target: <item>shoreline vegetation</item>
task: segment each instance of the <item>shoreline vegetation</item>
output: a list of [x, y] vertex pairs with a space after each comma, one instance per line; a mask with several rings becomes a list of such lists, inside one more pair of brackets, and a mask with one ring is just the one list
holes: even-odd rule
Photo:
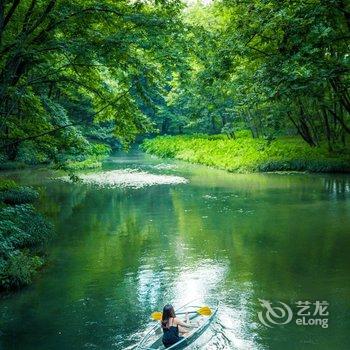
[[12, 161], [0, 159], [0, 213], [0, 293], [17, 290], [31, 283], [35, 275], [45, 265], [45, 246], [53, 235], [54, 229], [50, 222], [41, 214], [37, 211], [34, 205], [39, 198], [39, 193], [31, 187], [21, 186], [14, 181], [3, 176], [4, 172], [23, 169], [27, 167], [33, 167], [42, 166], [66, 172], [70, 178], [76, 179], [75, 172], [88, 169], [101, 168], [103, 161], [110, 155], [112, 148], [107, 144], [91, 143], [84, 153], [52, 161], [46, 158], [36, 156], [34, 152], [27, 157], [23, 157]]
[[31, 283], [36, 273], [45, 263], [45, 254], [44, 249], [45, 245], [53, 235], [53, 226], [46, 218], [39, 213], [33, 205], [39, 197], [39, 193], [30, 187], [20, 186], [12, 180], [4, 179], [0, 179], [0, 291], [3, 292], [17, 289]]
[[73, 159], [66, 160], [63, 164], [61, 168], [68, 171], [76, 171], [90, 169], [94, 169], [101, 168], [103, 162], [111, 153], [112, 149], [109, 145], [105, 144], [90, 144], [90, 150], [87, 155]]
[[97, 144], [90, 144], [86, 151], [76, 155], [69, 155], [61, 159], [50, 160], [49, 158], [42, 159], [33, 155], [28, 158], [21, 158], [14, 160], [0, 160], [0, 172], [3, 171], [19, 170], [31, 166], [45, 166], [70, 172], [89, 169], [94, 169], [101, 168], [103, 161], [112, 153], [112, 148], [107, 144], [95, 143]]
[[45, 156], [38, 156], [37, 152], [27, 152], [24, 156], [11, 160], [0, 158], [0, 214], [0, 293], [4, 293], [17, 290], [32, 283], [33, 279], [39, 270], [46, 264], [46, 245], [54, 233], [54, 228], [48, 220], [40, 213], [36, 209], [34, 205], [39, 198], [39, 193], [30, 187], [18, 185], [15, 181], [3, 177], [7, 171], [20, 170], [29, 167], [45, 167], [66, 172], [70, 178], [76, 179], [75, 172], [89, 169], [102, 168], [102, 163], [110, 154], [112, 149], [108, 144], [90, 143], [83, 152], [55, 159], [51, 159]]
[[303, 171], [319, 173], [350, 173], [350, 150], [329, 153], [326, 146], [311, 147], [298, 137], [283, 137], [272, 140], [268, 140], [261, 138], [252, 138], [242, 131], [237, 134], [235, 139], [229, 138], [225, 135], [207, 135], [203, 134], [191, 135], [163, 136], [144, 140], [141, 147], [145, 152], [164, 158], [173, 158], [185, 161], [209, 166], [233, 172], [245, 173], [250, 172], [295, 171]]

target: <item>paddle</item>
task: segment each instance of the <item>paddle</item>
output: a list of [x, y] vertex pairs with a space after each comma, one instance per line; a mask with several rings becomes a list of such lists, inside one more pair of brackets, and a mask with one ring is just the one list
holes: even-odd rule
[[[197, 313], [203, 316], [210, 316], [212, 313], [211, 309], [207, 306], [202, 306], [204, 307], [201, 307], [197, 310], [187, 312], [190, 313]], [[151, 318], [154, 320], [158, 320], [158, 321], [162, 320], [162, 312], [154, 312], [151, 314]], [[177, 315], [184, 314], [186, 314], [186, 312], [179, 312], [181, 313], [177, 313]]]

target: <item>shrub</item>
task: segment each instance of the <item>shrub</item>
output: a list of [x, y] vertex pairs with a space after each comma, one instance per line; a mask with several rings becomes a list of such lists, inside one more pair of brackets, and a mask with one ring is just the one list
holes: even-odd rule
[[0, 200], [4, 202], [6, 204], [16, 205], [17, 204], [22, 204], [31, 203], [38, 199], [39, 195], [38, 192], [33, 189], [29, 187], [16, 187], [18, 188], [14, 188], [0, 192]]
[[109, 155], [111, 151], [111, 147], [109, 146], [108, 145], [95, 143], [96, 144], [91, 144], [90, 147], [89, 154], [91, 155], [100, 156], [104, 157]]
[[16, 161], [5, 161], [0, 163], [0, 170], [13, 170], [22, 169], [26, 167], [25, 163]]
[[0, 289], [18, 288], [31, 282], [32, 277], [39, 267], [43, 264], [43, 260], [34, 253], [37, 249], [47, 242], [52, 235], [53, 231], [52, 225], [28, 203], [31, 203], [39, 197], [38, 192], [29, 187], [20, 187], [14, 181], [6, 179], [0, 179], [0, 199], [4, 204], [0, 209]]
[[16, 159], [19, 162], [23, 164], [34, 165], [46, 163], [48, 163], [49, 159], [48, 160], [47, 151], [46, 153], [41, 150], [36, 146], [34, 142], [30, 141], [21, 142]]
[[0, 191], [3, 191], [13, 189], [17, 187], [19, 186], [15, 183], [15, 181], [7, 179], [0, 179]]
[[93, 169], [102, 167], [102, 162], [94, 157], [90, 157], [86, 159], [81, 161], [67, 161], [65, 165], [66, 170], [77, 171], [75, 170]]
[[45, 220], [42, 216], [35, 211], [33, 207], [27, 204], [27, 205], [8, 206], [0, 210], [0, 288], [3, 289], [17, 288], [30, 283], [33, 275], [37, 270], [43, 264], [43, 260], [37, 256], [32, 254], [33, 248], [43, 244], [49, 239], [52, 233], [52, 225]]
[[15, 234], [16, 242], [15, 247], [30, 247], [45, 243], [51, 237], [53, 228], [51, 224], [40, 214], [36, 212], [32, 205], [24, 204], [20, 205], [6, 207], [0, 210], [0, 234], [6, 237], [10, 237]]
[[1, 289], [19, 288], [20, 287], [29, 284], [32, 280], [33, 276], [38, 269], [43, 265], [43, 261], [40, 257], [36, 256], [31, 256], [26, 252], [16, 251], [6, 260], [0, 258], [0, 283]]
[[30, 235], [24, 232], [21, 228], [17, 227], [14, 223], [8, 220], [0, 220], [1, 225], [0, 232], [0, 255], [4, 258], [8, 258], [13, 252], [17, 248], [19, 248], [24, 245], [23, 243], [30, 239]]
[[98, 168], [102, 167], [102, 161], [109, 155], [111, 151], [111, 147], [107, 145], [103, 144], [91, 144], [87, 150], [86, 154], [81, 154], [77, 156], [72, 159], [67, 160], [59, 167], [67, 171], [72, 171]]

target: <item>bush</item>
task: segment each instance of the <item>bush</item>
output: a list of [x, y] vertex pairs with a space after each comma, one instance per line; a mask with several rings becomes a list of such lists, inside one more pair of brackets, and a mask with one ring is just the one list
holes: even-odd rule
[[39, 195], [38, 192], [33, 189], [29, 187], [16, 187], [18, 188], [14, 188], [0, 192], [0, 201], [4, 202], [6, 204], [16, 205], [17, 204], [22, 204], [31, 203], [38, 199]]
[[90, 157], [86, 159], [81, 161], [67, 161], [65, 165], [66, 170], [76, 171], [77, 170], [91, 169], [100, 168], [102, 167], [102, 162], [94, 157]]
[[25, 163], [16, 161], [5, 161], [0, 163], [0, 170], [13, 170], [22, 169], [26, 167]]
[[37, 213], [31, 205], [23, 204], [24, 205], [9, 206], [0, 210], [0, 233], [3, 237], [15, 239], [14, 247], [31, 247], [46, 243], [51, 236], [53, 227], [41, 214]]
[[27, 241], [31, 237], [27, 234], [21, 229], [8, 220], [0, 220], [1, 225], [0, 232], [0, 256], [3, 258], [9, 258], [17, 248], [23, 247], [23, 242]]
[[47, 151], [46, 153], [39, 149], [38, 148], [34, 142], [30, 141], [21, 142], [16, 159], [19, 162], [23, 164], [34, 165], [46, 163], [50, 162], [47, 155]]
[[34, 254], [34, 249], [47, 242], [51, 236], [53, 231], [52, 225], [30, 205], [26, 204], [21, 205], [7, 206], [0, 210], [0, 289], [6, 289], [17, 288], [30, 283], [33, 276], [39, 267], [43, 265], [43, 260]]
[[91, 144], [90, 147], [89, 154], [92, 155], [105, 157], [109, 155], [111, 151], [111, 147], [109, 146], [108, 145], [95, 143], [96, 144]]
[[29, 187], [18, 186], [13, 180], [5, 179], [0, 179], [0, 201], [4, 204], [0, 208], [0, 289], [6, 289], [17, 288], [31, 282], [33, 276], [39, 267], [43, 265], [43, 260], [36, 255], [39, 247], [41, 247], [51, 238], [53, 231], [53, 226], [29, 204], [36, 200], [39, 196], [38, 192]]
[[20, 287], [29, 284], [37, 270], [43, 265], [43, 261], [40, 257], [36, 256], [31, 256], [25, 252], [16, 251], [8, 260], [0, 259], [0, 285], [1, 289], [19, 288]]
[[3, 191], [13, 189], [18, 187], [18, 186], [15, 182], [15, 181], [7, 179], [0, 179], [0, 191]]
[[60, 167], [68, 171], [72, 171], [98, 168], [102, 167], [102, 161], [109, 155], [111, 151], [111, 147], [107, 145], [103, 144], [91, 144], [88, 149], [86, 154], [81, 154], [73, 159], [68, 160]]

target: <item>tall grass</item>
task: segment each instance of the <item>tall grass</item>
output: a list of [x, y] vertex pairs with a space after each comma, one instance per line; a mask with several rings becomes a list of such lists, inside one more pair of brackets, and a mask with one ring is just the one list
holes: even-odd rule
[[312, 148], [300, 139], [295, 137], [287, 137], [274, 140], [254, 139], [250, 137], [244, 132], [241, 132], [236, 139], [229, 139], [224, 135], [218, 135], [210, 136], [206, 135], [166, 136], [160, 136], [153, 139], [147, 139], [143, 142], [142, 147], [146, 152], [154, 154], [161, 157], [167, 157], [179, 159], [190, 162], [202, 164], [234, 172], [256, 172], [279, 171], [299, 171], [322, 172], [350, 172], [350, 153], [346, 152], [335, 154], [329, 153], [325, 147]]

